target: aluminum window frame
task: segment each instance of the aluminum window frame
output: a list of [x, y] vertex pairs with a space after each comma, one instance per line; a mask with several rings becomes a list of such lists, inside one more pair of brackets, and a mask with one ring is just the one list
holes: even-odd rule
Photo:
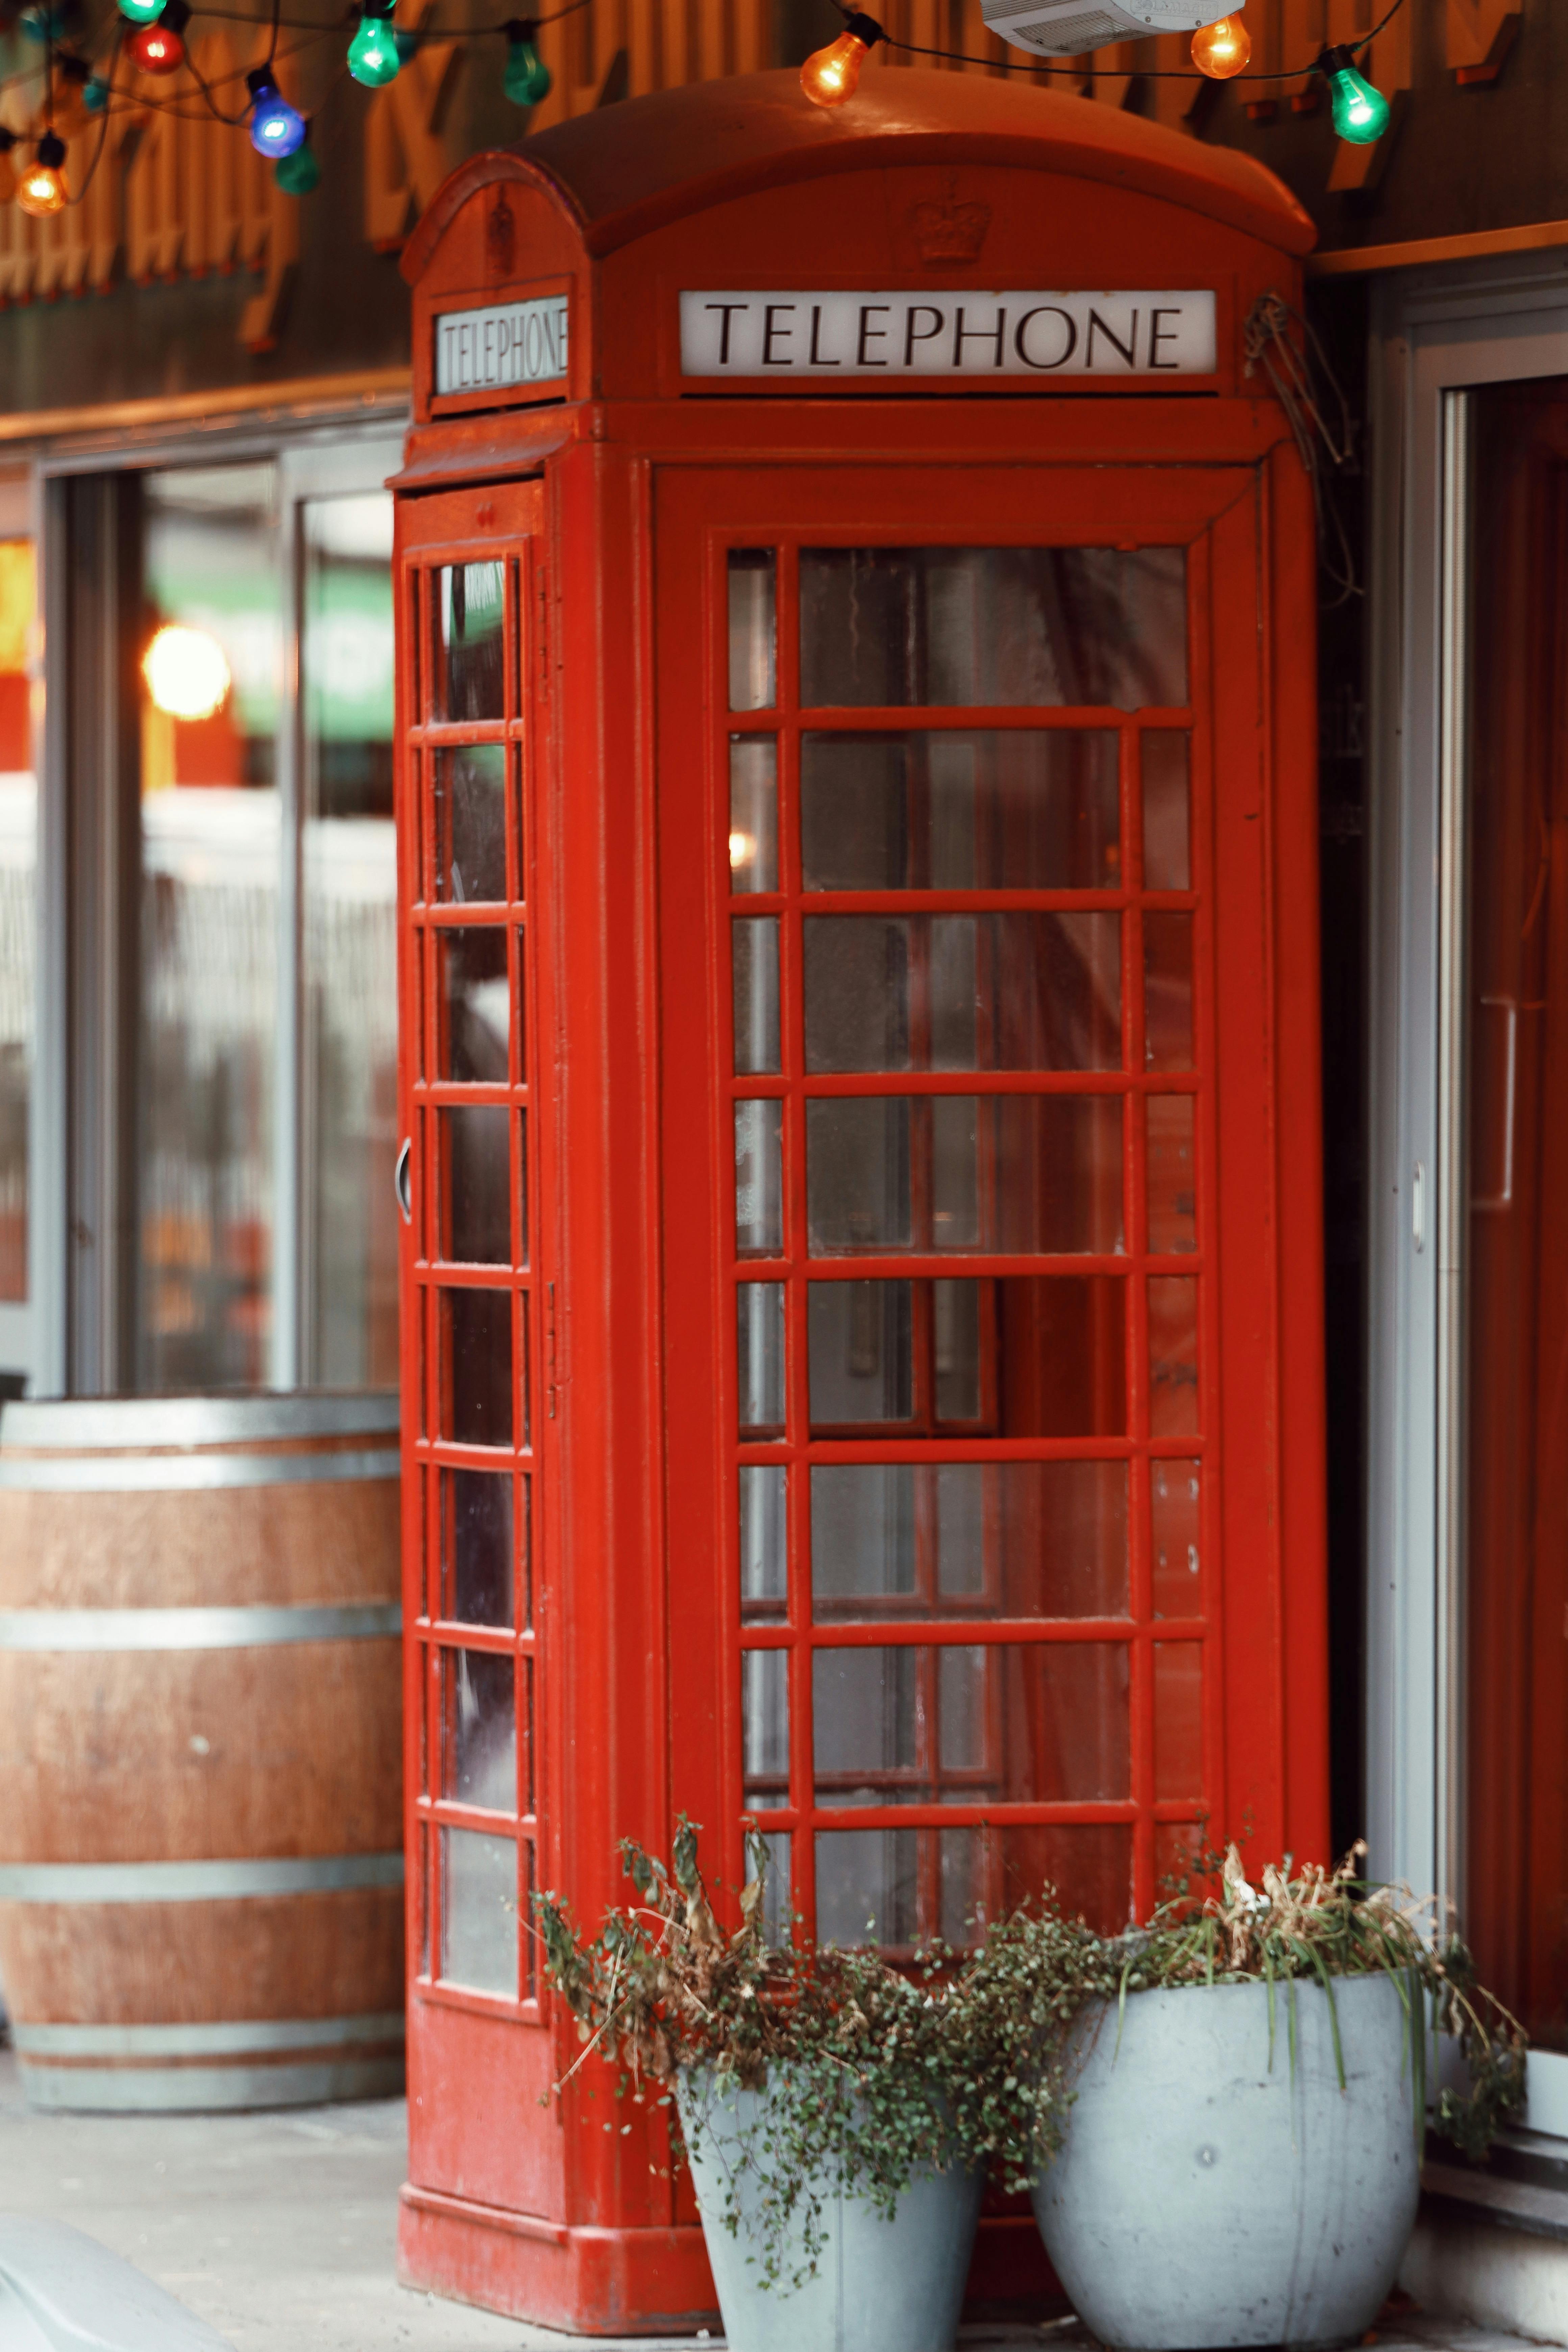
[[[1464, 1429], [1466, 1074], [1463, 1053], [1467, 908], [1468, 565], [1472, 393], [1484, 385], [1568, 374], [1568, 261], [1554, 254], [1385, 276], [1373, 285], [1369, 361], [1373, 452], [1370, 687], [1373, 779], [1369, 830], [1368, 1162], [1367, 1826], [1372, 1870], [1462, 1903], [1464, 1893]], [[1528, 2133], [1568, 2143], [1568, 2056], [1534, 2053], [1529, 2062]]]

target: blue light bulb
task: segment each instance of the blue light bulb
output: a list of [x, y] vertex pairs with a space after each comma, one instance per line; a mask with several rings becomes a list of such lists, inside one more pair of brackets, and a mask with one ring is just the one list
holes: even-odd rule
[[264, 67], [247, 77], [252, 99], [248, 132], [256, 152], [274, 162], [292, 154], [303, 142], [307, 130], [302, 115], [285, 99]]

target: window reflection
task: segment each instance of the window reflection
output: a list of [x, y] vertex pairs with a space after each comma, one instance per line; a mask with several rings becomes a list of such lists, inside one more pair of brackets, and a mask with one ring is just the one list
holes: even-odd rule
[[899, 734], [805, 734], [801, 746], [802, 886], [808, 890], [865, 889], [1114, 888], [1120, 885], [1118, 739], [1110, 730], [958, 730]]
[[820, 1622], [910, 1617], [1109, 1617], [1125, 1614], [1129, 1603], [1127, 1467], [1123, 1462], [1052, 1462], [816, 1465], [810, 1473], [813, 1613]]
[[[182, 630], [142, 682], [142, 1089], [138, 1386], [151, 1391], [264, 1385], [268, 1374], [273, 1317], [274, 1103], [282, 830], [275, 770], [282, 642], [276, 478], [271, 466], [156, 473], [145, 482], [142, 586], [154, 643], [160, 631]], [[389, 992], [383, 991], [383, 1032], [394, 1019]], [[389, 1066], [394, 1040], [384, 1033], [381, 1056]]]
[[498, 720], [505, 716], [504, 647], [504, 566], [497, 560], [444, 567], [436, 573], [436, 655], [433, 677], [433, 719], [448, 722]]
[[809, 1074], [842, 1071], [1111, 1069], [1121, 1065], [1120, 916], [1110, 912], [1002, 912], [955, 916], [812, 916], [803, 922], [805, 1066]]
[[1122, 1105], [1115, 1097], [942, 1095], [924, 1097], [837, 1097], [806, 1105], [808, 1233], [814, 1255], [895, 1250], [988, 1252], [1008, 1255], [1116, 1253], [1122, 1244]]
[[1103, 706], [1128, 710], [1184, 705], [1187, 691], [1184, 550], [1157, 547], [1128, 551], [1100, 548], [805, 549], [800, 555], [801, 699], [806, 708], [904, 706]]

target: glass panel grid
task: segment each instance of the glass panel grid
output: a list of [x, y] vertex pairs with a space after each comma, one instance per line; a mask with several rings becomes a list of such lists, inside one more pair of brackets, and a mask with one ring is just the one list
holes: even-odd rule
[[[422, 1969], [461, 1997], [476, 1994], [529, 2005], [539, 1994], [528, 1916], [538, 1869], [531, 1830], [538, 1800], [540, 1671], [531, 1627], [540, 1497], [533, 1452], [543, 1400], [531, 1205], [539, 1194], [528, 1074], [532, 1058], [526, 727], [519, 641], [528, 570], [504, 555], [492, 564], [426, 564], [412, 580], [420, 684], [406, 765], [417, 796], [420, 861], [410, 919], [417, 1023], [416, 1228], [422, 1245], [412, 1271], [423, 1339], [422, 1437], [427, 1612], [416, 1631], [427, 1658], [421, 1736]], [[462, 659], [453, 662], [453, 575], [484, 573], [478, 598], [464, 594]]]
[[[1052, 1878], [1105, 1927], [1152, 1905], [1156, 1858], [1205, 1809], [1197, 1724], [1216, 1680], [1202, 1670], [1207, 1575], [1198, 1576], [1201, 1465], [1209, 1443], [1198, 1373], [1207, 1345], [1203, 725], [1179, 706], [1185, 656], [1166, 638], [1144, 689], [1137, 655], [1117, 656], [1107, 708], [1061, 721], [1058, 760], [1044, 689], [1016, 719], [987, 692], [983, 730], [900, 693], [899, 734], [837, 707], [827, 736], [797, 715], [795, 619], [806, 604], [795, 549], [777, 545], [777, 674], [766, 729], [776, 872], [716, 841], [732, 923], [769, 919], [766, 1015], [758, 1016], [754, 955], [734, 961], [749, 997], [722, 1040], [734, 1121], [724, 1179], [748, 1213], [729, 1229], [753, 1299], [729, 1327], [742, 1345], [769, 1275], [767, 1310], [770, 1425], [758, 1426], [754, 1361], [731, 1393], [744, 1750], [736, 1794], [787, 1859], [790, 1906], [825, 1935], [874, 1933], [894, 1946], [946, 1934]], [[1121, 1405], [1077, 1438], [1003, 1427], [1009, 1360], [1007, 1275], [1081, 1283], [1086, 1254], [1106, 1273], [1074, 1311]], [[945, 1391], [963, 1406], [949, 1433], [931, 1411], [812, 1426], [813, 1301], [834, 1288], [862, 1304], [836, 1317], [837, 1345], [900, 1402]], [[849, 978], [848, 1037], [892, 1002], [899, 1035], [858, 1053], [812, 1036], [812, 922], [875, 916], [876, 942]], [[876, 1535], [818, 1568], [830, 1538], [811, 1481], [860, 1468], [885, 1486]], [[1059, 1008], [985, 1003], [1055, 951], [1057, 992], [1080, 992], [1067, 1048], [1017, 1047]], [[1062, 780], [1067, 811], [1056, 833], [1018, 800], [1031, 779]], [[872, 1726], [887, 1760], [833, 1759], [833, 1739]], [[1005, 1499], [1018, 1475], [1065, 1479], [1050, 1504]], [[730, 810], [734, 719], [726, 714], [714, 747]], [[829, 783], [853, 802], [848, 835], [836, 845]], [[739, 1144], [766, 1135], [767, 1218], [758, 1223], [760, 1158]], [[868, 1686], [835, 1716], [831, 1693], [847, 1676]], [[858, 1591], [870, 1541], [883, 1585]], [[857, 740], [877, 771], [856, 793]], [[1033, 1733], [1037, 1752], [1021, 1763], [1006, 1748]], [[1113, 744], [1114, 806], [1100, 784]], [[1153, 566], [1160, 596], [1181, 569]]]

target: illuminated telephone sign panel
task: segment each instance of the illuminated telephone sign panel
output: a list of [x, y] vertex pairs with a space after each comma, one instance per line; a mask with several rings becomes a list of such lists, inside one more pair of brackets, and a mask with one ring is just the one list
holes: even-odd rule
[[[585, 2332], [717, 2321], [690, 2190], [668, 2177], [658, 2110], [614, 2105], [609, 2071], [580, 2050], [542, 1976], [530, 1906], [548, 1887], [587, 1923], [622, 1895], [620, 1838], [664, 1849], [687, 1811], [716, 1886], [738, 1883], [745, 1822], [767, 1837], [775, 1925], [908, 1949], [1052, 1884], [1102, 1924], [1145, 1914], [1201, 1832], [1321, 1855], [1327, 1839], [1310, 495], [1282, 411], [1243, 364], [1246, 321], [1265, 295], [1296, 302], [1306, 217], [1261, 167], [1110, 110], [977, 78], [887, 73], [827, 118], [784, 75], [697, 86], [591, 115], [461, 167], [411, 243], [416, 416], [398, 488], [402, 1062], [411, 2137], [400, 2246], [411, 2282]], [[1047, 2280], [1031, 2225], [984, 2220], [971, 2284], [976, 2302], [1026, 2301]]]

